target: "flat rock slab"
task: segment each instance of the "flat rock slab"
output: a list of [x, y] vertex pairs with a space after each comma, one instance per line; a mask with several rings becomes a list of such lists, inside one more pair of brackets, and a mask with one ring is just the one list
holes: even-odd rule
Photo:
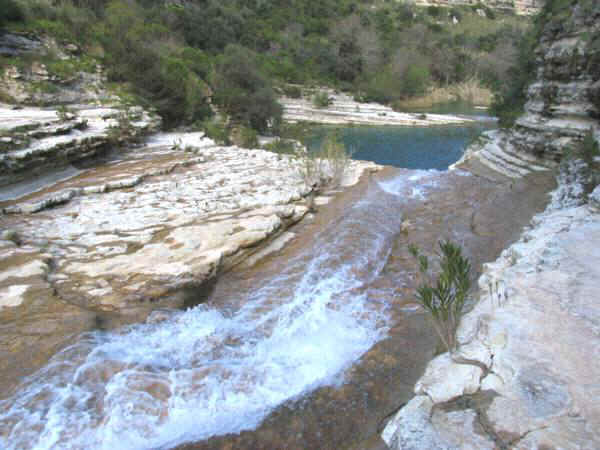
[[344, 94], [337, 94], [328, 90], [322, 91], [328, 93], [331, 102], [329, 106], [321, 108], [314, 106], [310, 99], [294, 99], [285, 97], [278, 99], [284, 108], [284, 119], [289, 122], [312, 122], [335, 125], [352, 124], [363, 125], [426, 126], [448, 124], [461, 124], [473, 122], [474, 120], [453, 115], [408, 113], [398, 112], [387, 106], [375, 103], [364, 103], [356, 102], [351, 96]]

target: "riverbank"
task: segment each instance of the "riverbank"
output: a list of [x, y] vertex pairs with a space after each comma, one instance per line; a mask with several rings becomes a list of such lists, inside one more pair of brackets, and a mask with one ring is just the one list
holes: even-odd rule
[[284, 109], [283, 120], [290, 123], [305, 122], [312, 122], [321, 124], [336, 125], [352, 124], [361, 125], [386, 125], [409, 126], [428, 126], [450, 124], [461, 124], [472, 123], [474, 119], [452, 115], [395, 112], [392, 108], [376, 103], [364, 103], [356, 102], [352, 96], [345, 94], [323, 89], [323, 93], [329, 96], [330, 104], [324, 107], [316, 107], [311, 98], [300, 98], [296, 99], [285, 97], [278, 99]]
[[600, 219], [596, 193], [587, 205], [583, 200], [577, 177], [561, 177], [561, 184], [553, 194], [553, 201], [542, 214], [535, 216], [518, 241], [503, 251], [499, 258], [485, 265], [478, 284], [477, 301], [473, 309], [463, 317], [458, 332], [459, 345], [455, 363], [444, 353], [433, 360], [415, 386], [415, 397], [387, 424], [382, 437], [391, 449], [494, 448], [512, 446], [519, 448], [559, 447], [593, 449], [600, 440], [600, 405], [597, 385], [587, 381], [597, 379], [600, 369], [596, 358], [589, 358], [599, 352], [598, 337], [600, 318], [595, 298], [598, 287], [600, 256], [595, 243], [600, 237]]

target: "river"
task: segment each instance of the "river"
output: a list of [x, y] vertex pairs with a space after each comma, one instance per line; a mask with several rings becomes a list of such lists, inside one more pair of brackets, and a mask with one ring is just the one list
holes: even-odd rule
[[[301, 248], [272, 259], [259, 276], [225, 285], [205, 303], [184, 311], [158, 311], [147, 322], [111, 331], [97, 331], [81, 335], [74, 343], [54, 356], [46, 366], [27, 378], [13, 396], [0, 401], [0, 447], [10, 449], [82, 448], [118, 449], [165, 448], [254, 429], [283, 405], [317, 393], [317, 405], [322, 391], [347, 393], [336, 397], [334, 409], [356, 403], [356, 395], [367, 396], [364, 411], [355, 411], [355, 417], [381, 412], [410, 395], [410, 388], [436, 346], [431, 332], [406, 296], [411, 290], [411, 277], [405, 273], [399, 253], [400, 226], [408, 210], [429, 222], [420, 229], [415, 241], [434, 242], [444, 215], [450, 211], [455, 217], [446, 223], [450, 237], [466, 240], [476, 202], [465, 203], [464, 214], [456, 215], [455, 203], [467, 201], [465, 190], [486, 199], [480, 180], [460, 171], [450, 177], [439, 170], [395, 170], [364, 184], [361, 194], [316, 230]], [[315, 425], [309, 437], [295, 438], [299, 449], [307, 439], [323, 436], [322, 448], [335, 448], [337, 441], [324, 437], [330, 432]], [[466, 249], [478, 263], [495, 254], [505, 243], [501, 242], [483, 251]], [[394, 369], [381, 362], [368, 371], [367, 381], [356, 382], [357, 375], [373, 358], [394, 363]], [[402, 346], [392, 358], [389, 350], [372, 352], [402, 335]], [[390, 375], [390, 369], [404, 387], [381, 386]], [[429, 196], [444, 192], [440, 207], [429, 201]], [[406, 367], [406, 379], [402, 379], [404, 373], [395, 366]], [[373, 419], [367, 427], [373, 433]], [[265, 448], [277, 448], [272, 442]]]

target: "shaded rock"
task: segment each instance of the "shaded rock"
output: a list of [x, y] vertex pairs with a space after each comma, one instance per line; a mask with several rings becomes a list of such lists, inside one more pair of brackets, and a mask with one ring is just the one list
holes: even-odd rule
[[31, 52], [39, 49], [42, 44], [38, 38], [24, 34], [10, 33], [0, 30], [0, 56], [9, 57], [15, 57], [25, 53]]

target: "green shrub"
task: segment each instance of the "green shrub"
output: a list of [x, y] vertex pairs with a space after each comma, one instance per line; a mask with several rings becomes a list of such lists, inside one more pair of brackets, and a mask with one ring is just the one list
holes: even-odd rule
[[192, 123], [210, 116], [211, 112], [207, 102], [209, 88], [188, 65], [190, 60], [178, 57], [163, 49], [161, 44], [168, 36], [168, 30], [161, 25], [144, 23], [144, 15], [140, 8], [118, 0], [113, 0], [106, 9], [106, 19], [97, 30], [97, 37], [103, 45], [106, 53], [104, 61], [108, 69], [109, 80], [119, 82], [127, 81], [131, 83], [135, 94], [148, 99], [162, 117], [165, 125], [170, 126], [182, 123]]
[[0, 0], [0, 28], [7, 24], [11, 22], [20, 22], [25, 19], [25, 15], [22, 9], [18, 3], [13, 0]]
[[116, 122], [108, 127], [108, 139], [111, 144], [116, 146], [120, 146], [125, 143], [134, 141], [138, 138], [137, 131], [133, 123], [133, 122], [139, 118], [139, 114], [127, 105], [121, 107], [115, 117]]
[[527, 97], [527, 88], [536, 76], [536, 66], [534, 54], [534, 50], [537, 42], [537, 31], [533, 30], [525, 34], [521, 45], [518, 50], [517, 63], [507, 71], [507, 77], [494, 87], [494, 96], [491, 107], [491, 112], [498, 117], [500, 126], [507, 128], [512, 126], [516, 120], [522, 113]]
[[600, 156], [600, 150], [597, 142], [594, 136], [593, 128], [590, 128], [586, 133], [580, 147], [580, 153], [584, 161], [590, 166], [593, 164], [595, 157]]
[[264, 145], [263, 147], [265, 150], [280, 154], [294, 154], [296, 147], [293, 141], [288, 140], [284, 139], [277, 139]]
[[424, 94], [430, 84], [431, 80], [429, 69], [423, 66], [413, 64], [409, 66], [404, 74], [402, 85], [402, 94], [406, 97], [410, 97]]
[[247, 148], [251, 149], [258, 148], [258, 135], [256, 131], [251, 128], [244, 126], [242, 126], [235, 129], [232, 134], [232, 140], [234, 144], [238, 146], [243, 148]]
[[331, 102], [329, 95], [326, 91], [321, 91], [314, 94], [312, 101], [313, 105], [317, 108], [325, 108], [329, 106], [330, 106]]
[[298, 99], [302, 97], [302, 92], [301, 88], [297, 86], [293, 86], [285, 85], [282, 89], [285, 95], [291, 98]]
[[428, 257], [422, 254], [416, 246], [410, 245], [409, 250], [418, 262], [419, 272], [421, 280], [416, 292], [417, 300], [431, 316], [436, 331], [449, 352], [453, 353], [456, 349], [456, 331], [459, 325], [467, 295], [471, 284], [470, 275], [471, 265], [468, 259], [462, 255], [462, 250], [460, 246], [447, 240], [438, 242], [440, 248], [439, 263], [439, 274], [435, 275], [429, 263]]
[[360, 99], [361, 101], [370, 102], [383, 103], [383, 104], [392, 102], [400, 97], [403, 91], [403, 81], [402, 77], [397, 75], [390, 67], [386, 67], [367, 81], [362, 87], [364, 94]]
[[432, 5], [427, 7], [427, 13], [429, 16], [437, 18], [438, 17], [441, 15], [442, 9], [439, 7]]
[[220, 57], [213, 77], [214, 97], [215, 102], [236, 122], [244, 124], [262, 133], [270, 128], [275, 129], [280, 125], [283, 110], [277, 99], [269, 81], [260, 71], [250, 52], [245, 48], [235, 45], [230, 45], [225, 49], [225, 53]]
[[336, 133], [331, 133], [326, 136], [317, 150], [308, 151], [303, 148], [295, 152], [298, 170], [306, 185], [320, 187], [326, 185], [330, 185], [336, 188], [341, 183], [345, 172], [348, 168], [351, 162], [351, 153], [339, 139]]
[[207, 137], [213, 140], [218, 144], [225, 145], [230, 145], [229, 132], [225, 124], [223, 121], [215, 120], [211, 120], [209, 119], [202, 122], [202, 127]]

